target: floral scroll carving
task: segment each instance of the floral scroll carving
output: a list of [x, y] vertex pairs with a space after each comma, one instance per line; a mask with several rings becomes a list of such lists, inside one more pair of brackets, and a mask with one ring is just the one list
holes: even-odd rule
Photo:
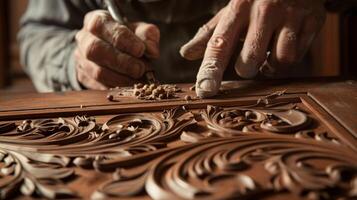
[[[121, 197], [126, 195], [120, 188], [126, 185], [134, 186], [129, 195], [137, 194], [145, 189], [153, 199], [213, 199], [246, 198], [257, 199], [270, 193], [288, 191], [298, 196], [317, 199], [334, 199], [341, 196], [334, 196], [336, 191], [344, 191], [342, 197], [355, 197], [356, 186], [351, 186], [356, 182], [357, 164], [355, 155], [344, 156], [347, 149], [342, 148], [331, 149], [331, 146], [320, 143], [317, 145], [315, 141], [309, 140], [293, 140], [289, 137], [283, 136], [263, 136], [255, 134], [249, 136], [211, 140], [180, 148], [172, 149], [163, 156], [161, 155], [147, 164], [146, 170], [139, 170], [137, 174], [127, 169], [124, 174], [133, 174], [133, 177], [121, 177], [108, 184], [96, 193], [96, 198]], [[332, 162], [320, 168], [311, 164], [315, 158], [325, 159]], [[264, 168], [256, 174], [251, 170], [258, 166]], [[268, 177], [263, 181], [259, 176]]]
[[19, 151], [10, 151], [0, 148], [0, 190], [0, 199], [6, 199], [19, 192], [26, 196], [38, 195], [50, 199], [70, 197], [74, 197], [77, 195], [65, 186], [63, 180], [71, 177], [75, 172], [65, 166], [69, 163], [69, 158], [52, 155], [44, 155], [46, 154], [39, 155], [32, 153], [27, 153]]
[[101, 124], [91, 117], [77, 116], [72, 119], [56, 119], [26, 120], [21, 124], [8, 123], [0, 124], [0, 198], [4, 199], [18, 195], [51, 199], [62, 198], [82, 198], [81, 194], [67, 186], [74, 180], [80, 178], [77, 169], [83, 169], [104, 174], [110, 174], [112, 178], [98, 185], [95, 191], [90, 195], [92, 199], [100, 199], [148, 196], [153, 199], [230, 199], [234, 198], [255, 199], [274, 194], [287, 193], [303, 199], [333, 199], [341, 197], [357, 198], [357, 154], [328, 133], [315, 131], [314, 120], [304, 111], [291, 107], [267, 106], [267, 99], [259, 101], [256, 106], [224, 108], [209, 106], [203, 111], [187, 110], [183, 107], [165, 111], [161, 114], [145, 113], [120, 114]]

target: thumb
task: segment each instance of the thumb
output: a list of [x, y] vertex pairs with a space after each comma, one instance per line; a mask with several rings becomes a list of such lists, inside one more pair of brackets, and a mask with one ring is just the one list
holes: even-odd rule
[[143, 22], [132, 23], [132, 29], [135, 34], [136, 35], [143, 41], [146, 47], [146, 51], [145, 54], [148, 58], [152, 58], [155, 59], [160, 57], [160, 31], [158, 27], [156, 25]]

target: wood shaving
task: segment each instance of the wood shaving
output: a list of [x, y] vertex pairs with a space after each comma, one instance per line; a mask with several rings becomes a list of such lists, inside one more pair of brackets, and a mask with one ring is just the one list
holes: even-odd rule
[[166, 85], [152, 84], [145, 84], [139, 83], [134, 85], [133, 96], [134, 96], [138, 99], [143, 100], [154, 100], [171, 99], [176, 98], [176, 94], [183, 91], [182, 90], [182, 89], [175, 85], [170, 85], [164, 84]]

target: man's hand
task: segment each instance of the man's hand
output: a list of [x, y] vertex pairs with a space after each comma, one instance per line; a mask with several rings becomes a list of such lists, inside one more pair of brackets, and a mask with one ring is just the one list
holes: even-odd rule
[[74, 52], [74, 55], [77, 63], [76, 68], [77, 74], [77, 78], [82, 85], [89, 89], [97, 89], [101, 90], [110, 87], [120, 86], [132, 84], [136, 79], [140, 79], [149, 68], [148, 63], [142, 58], [144, 54], [148, 58], [159, 58], [159, 52], [160, 30], [152, 24], [147, 24], [142, 22], [130, 24], [129, 27], [119, 24], [112, 18], [108, 12], [104, 11], [94, 11], [89, 13], [85, 16], [84, 25], [82, 29], [76, 35], [77, 46]]
[[[325, 20], [325, 15], [324, 0], [231, 0], [229, 4], [218, 13], [212, 20], [202, 27], [194, 38], [189, 43], [182, 47], [181, 52], [182, 56], [190, 60], [194, 60], [203, 58], [203, 62], [197, 75], [196, 90], [198, 96], [205, 98], [213, 96], [217, 94], [221, 84], [223, 74], [235, 50], [240, 39], [245, 37], [244, 44], [235, 66], [236, 71], [242, 78], [252, 78], [257, 75], [259, 69], [266, 60], [268, 51], [272, 51], [267, 62], [272, 66], [276, 68], [283, 66], [288, 66], [301, 60], [310, 46], [315, 36], [321, 28]], [[270, 50], [270, 45], [273, 45]]]

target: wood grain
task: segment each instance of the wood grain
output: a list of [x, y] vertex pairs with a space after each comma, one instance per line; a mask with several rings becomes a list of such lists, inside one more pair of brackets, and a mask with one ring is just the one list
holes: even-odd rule
[[[122, 97], [119, 102], [109, 102], [106, 98], [108, 91], [82, 91], [80, 92], [52, 93], [39, 94], [33, 93], [10, 94], [0, 95], [0, 117], [3, 121], [12, 116], [15, 117], [20, 117], [24, 115], [30, 117], [40, 117], [39, 114], [51, 113], [62, 114], [74, 112], [92, 114], [97, 114], [92, 112], [99, 109], [106, 114], [116, 112], [120, 109], [124, 109], [126, 111], [134, 111], [128, 108], [135, 108], [137, 104], [146, 104], [158, 107], [165, 104], [166, 101], [142, 101], [135, 98], [127, 97]], [[189, 104], [198, 105], [201, 103], [216, 103], [222, 100], [232, 99], [242, 97], [255, 97], [269, 94], [277, 91], [286, 90], [287, 94], [305, 93], [310, 89], [317, 87], [319, 87], [329, 81], [266, 81], [262, 82], [258, 81], [241, 81], [237, 82], [227, 82], [223, 84], [224, 95], [219, 96], [216, 98], [203, 101], [193, 101]], [[180, 85], [185, 91], [177, 96], [179, 97], [168, 102], [167, 106], [174, 106], [180, 104], [188, 104], [184, 99], [185, 95], [195, 96], [194, 92], [187, 89], [193, 85], [191, 84], [182, 84]], [[235, 100], [228, 100], [228, 103]]]
[[328, 13], [326, 21], [320, 33], [314, 42], [311, 51], [311, 57], [312, 61], [311, 63], [312, 71], [311, 69], [313, 75], [319, 77], [324, 77], [337, 76], [341, 75], [341, 50], [342, 46], [341, 42], [340, 19], [340, 15], [336, 13]]
[[[103, 104], [91, 109], [96, 109], [96, 116], [82, 116], [76, 111], [66, 110], [69, 118], [61, 118], [60, 108], [57, 112], [49, 112], [53, 109], [38, 109], [49, 117], [39, 119], [27, 118], [34, 110], [14, 121], [0, 122], [0, 199], [17, 198], [31, 199], [35, 198], [58, 199], [68, 198], [83, 199], [218, 199], [289, 199], [294, 200], [313, 199], [337, 199], [341, 197], [349, 199], [355, 198], [357, 166], [357, 141], [352, 139], [349, 131], [314, 101], [306, 92], [285, 94], [280, 92], [273, 95], [261, 96], [254, 92], [238, 97], [231, 93], [223, 94], [218, 98], [195, 103], [175, 99], [164, 102], [134, 102], [118, 105], [108, 101], [108, 111]], [[182, 86], [185, 92], [180, 95], [188, 95], [187, 87]], [[239, 82], [230, 85], [243, 85]], [[109, 116], [110, 109], [115, 110]], [[99, 97], [106, 100], [106, 95]], [[170, 110], [169, 106], [177, 105]], [[122, 109], [133, 109], [126, 112]], [[213, 103], [217, 106], [205, 105]], [[66, 98], [58, 97], [61, 101]]]
[[309, 96], [310, 96], [317, 102], [327, 111], [328, 111], [330, 115], [334, 116], [339, 122], [354, 135], [354, 139], [357, 140], [357, 81], [349, 81], [345, 83], [332, 83], [319, 88], [314, 89], [309, 92]]

